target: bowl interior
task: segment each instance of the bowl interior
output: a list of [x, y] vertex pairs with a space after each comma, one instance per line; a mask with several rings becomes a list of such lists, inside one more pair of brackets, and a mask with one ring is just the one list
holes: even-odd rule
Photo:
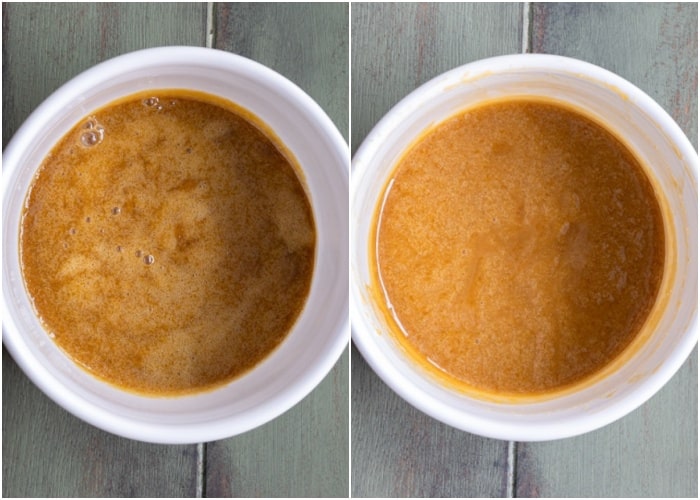
[[[697, 340], [697, 158], [692, 147], [678, 127], [656, 103], [631, 84], [600, 68], [568, 59], [552, 56], [507, 56], [478, 62], [448, 72], [427, 83], [398, 104], [372, 131], [354, 157], [351, 193], [351, 314], [354, 340], [367, 360], [387, 384], [413, 405], [440, 420], [461, 429], [500, 439], [541, 440], [575, 435], [604, 425], [624, 415], [644, 402], [671, 377], [687, 357]], [[523, 404], [495, 403], [474, 399], [442, 386], [405, 358], [388, 333], [371, 293], [368, 253], [371, 225], [377, 202], [399, 157], [423, 130], [476, 103], [511, 96], [537, 96], [561, 101], [575, 106], [613, 131], [637, 154], [651, 179], [662, 205], [667, 236], [667, 260], [662, 294], [657, 301], [654, 333], [623, 367], [578, 392], [547, 400]]]
[[[321, 108], [296, 86], [273, 71], [247, 59], [217, 51], [192, 48], [166, 48], [128, 54], [99, 65], [70, 81], [42, 104], [17, 133], [4, 153], [3, 192], [3, 313], [3, 340], [24, 371], [51, 397], [73, 413], [99, 427], [124, 436], [146, 441], [180, 443], [206, 441], [231, 436], [265, 423], [293, 406], [317, 385], [337, 361], [348, 340], [347, 270], [348, 254], [348, 149], [340, 134]], [[95, 379], [74, 365], [47, 336], [34, 314], [21, 278], [18, 251], [18, 228], [25, 194], [35, 171], [52, 146], [82, 117], [119, 97], [149, 89], [189, 88], [224, 97], [253, 112], [277, 134], [301, 165], [310, 197], [317, 229], [316, 259], [310, 294], [303, 311], [285, 341], [251, 372], [214, 391], [174, 398], [143, 397], [119, 390]]]

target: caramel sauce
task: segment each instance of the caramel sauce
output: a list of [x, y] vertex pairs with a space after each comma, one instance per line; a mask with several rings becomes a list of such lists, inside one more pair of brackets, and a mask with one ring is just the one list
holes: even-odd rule
[[194, 91], [164, 90], [126, 98], [99, 109], [76, 125], [52, 150], [39, 169], [28, 194], [21, 224], [20, 248], [23, 277], [37, 313], [56, 344], [79, 365], [102, 380], [134, 392], [158, 395], [176, 395], [210, 389], [231, 381], [259, 363], [285, 338], [303, 307], [310, 288], [315, 252], [315, 225], [299, 167], [274, 134], [258, 118], [228, 101]]
[[551, 102], [524, 98], [489, 102], [456, 115], [428, 130], [399, 160], [376, 211], [370, 253], [374, 258], [373, 287], [380, 290], [393, 338], [422, 368], [459, 390], [485, 395], [537, 395], [555, 391], [593, 376], [623, 352], [639, 332], [655, 302], [664, 272], [665, 238], [662, 214], [651, 184], [638, 160], [611, 132], [577, 111]]

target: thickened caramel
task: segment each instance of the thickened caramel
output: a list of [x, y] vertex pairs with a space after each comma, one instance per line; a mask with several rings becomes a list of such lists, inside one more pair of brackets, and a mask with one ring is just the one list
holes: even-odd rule
[[80, 122], [56, 145], [40, 167], [29, 192], [21, 226], [20, 246], [23, 277], [38, 314], [53, 340], [79, 365], [103, 380], [139, 393], [174, 395], [208, 389], [226, 383], [255, 366], [284, 339], [302, 309], [310, 287], [315, 251], [315, 229], [310, 204], [293, 158], [257, 118], [234, 105], [205, 94], [179, 90], [151, 92], [126, 99], [99, 110]]
[[634, 155], [606, 129], [576, 111], [553, 103], [528, 98], [490, 102], [457, 115], [427, 131], [399, 160], [375, 215], [375, 238], [371, 250], [376, 259], [375, 286], [382, 291], [395, 339], [425, 368], [458, 388], [502, 395], [535, 395], [557, 390], [590, 377], [621, 353], [638, 333], [656, 299], [664, 267], [664, 230], [661, 212], [652, 185]]

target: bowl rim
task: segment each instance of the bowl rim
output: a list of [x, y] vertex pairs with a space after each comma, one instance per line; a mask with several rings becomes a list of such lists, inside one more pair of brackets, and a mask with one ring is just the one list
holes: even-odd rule
[[[132, 419], [125, 415], [117, 415], [85, 399], [62, 384], [35, 358], [8, 305], [4, 291], [0, 306], [2, 313], [2, 342], [21, 369], [39, 389], [57, 404], [79, 418], [103, 430], [120, 436], [145, 442], [164, 444], [190, 444], [228, 438], [265, 424], [289, 410], [303, 399], [324, 380], [349, 345], [349, 310], [347, 296], [338, 316], [324, 338], [324, 345], [312, 365], [290, 385], [260, 405], [235, 414], [211, 420], [192, 423], [169, 423]], [[4, 208], [10, 189], [9, 182], [28, 143], [50, 116], [66, 102], [74, 102], [83, 92], [124, 73], [125, 68], [130, 71], [161, 66], [176, 65], [203, 66], [226, 70], [232, 73], [245, 72], [249, 78], [269, 82], [290, 102], [324, 130], [328, 148], [339, 158], [345, 158], [342, 168], [345, 187], [349, 182], [349, 147], [336, 126], [319, 104], [297, 85], [276, 71], [254, 60], [226, 51], [203, 47], [174, 45], [149, 48], [128, 52], [100, 62], [76, 75], [50, 94], [29, 116], [15, 132], [3, 152], [2, 193]], [[200, 393], [178, 397], [184, 399]], [[5, 251], [3, 251], [3, 269], [5, 266]], [[3, 290], [7, 278], [3, 275]]]
[[[528, 442], [553, 440], [575, 436], [598, 429], [623, 417], [640, 406], [660, 390], [683, 365], [698, 342], [697, 306], [683, 335], [666, 362], [633, 391], [601, 413], [569, 415], [559, 420], [516, 422], [511, 421], [503, 422], [459, 410], [417, 387], [393, 365], [390, 359], [377, 345], [378, 334], [366, 325], [361, 309], [363, 302], [354, 273], [356, 253], [363, 252], [352, 247], [350, 255], [350, 309], [352, 341], [375, 373], [396, 393], [415, 408], [452, 427], [491, 438]], [[356, 195], [373, 162], [373, 158], [381, 144], [388, 139], [403, 117], [427, 98], [435, 94], [449, 82], [464, 81], [492, 74], [523, 70], [528, 71], [541, 69], [585, 78], [599, 84], [612, 85], [651, 115], [679, 149], [682, 156], [691, 167], [690, 172], [695, 181], [695, 192], [697, 198], [698, 156], [682, 129], [657, 102], [631, 82], [608, 70], [588, 62], [564, 56], [545, 54], [512, 54], [481, 59], [459, 66], [440, 74], [413, 90], [390, 109], [369, 132], [353, 156], [351, 164], [350, 213], [351, 244], [355, 245], [354, 203]]]

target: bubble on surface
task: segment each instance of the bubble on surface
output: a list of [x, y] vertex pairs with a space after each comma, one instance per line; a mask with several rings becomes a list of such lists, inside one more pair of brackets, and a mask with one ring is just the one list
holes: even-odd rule
[[91, 129], [85, 132], [81, 135], [81, 141], [83, 145], [87, 147], [91, 147], [99, 144], [103, 140], [104, 134], [102, 128], [94, 128], [96, 129]]
[[113, 207], [111, 210], [112, 215], [119, 215], [121, 212], [121, 208], [119, 207]]
[[150, 97], [146, 98], [142, 101], [143, 105], [147, 106], [148, 107], [154, 107], [159, 106], [159, 99], [156, 97]]
[[142, 255], [142, 251], [137, 249], [135, 253], [136, 257], [141, 257]]
[[82, 128], [86, 130], [81, 136], [81, 142], [84, 146], [89, 147], [99, 144], [104, 139], [104, 127], [97, 121], [96, 117], [92, 116], [86, 120]]
[[154, 263], [154, 259], [155, 260], [153, 256], [149, 254], [149, 255], [144, 256], [144, 262], [146, 265], [150, 265]]
[[91, 221], [91, 217], [87, 216], [89, 217], [86, 217], [85, 221], [86, 223], [90, 223]]
[[121, 245], [119, 245], [116, 247], [116, 251], [118, 252], [122, 252], [123, 249]]
[[75, 228], [70, 228], [69, 230], [69, 234], [74, 235], [75, 235], [77, 231], [76, 230]]

